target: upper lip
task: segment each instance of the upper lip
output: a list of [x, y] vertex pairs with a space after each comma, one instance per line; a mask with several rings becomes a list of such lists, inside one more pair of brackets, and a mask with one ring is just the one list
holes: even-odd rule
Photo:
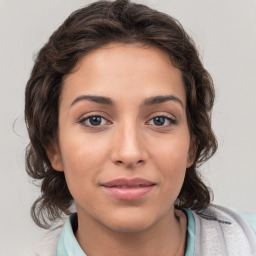
[[128, 187], [133, 187], [146, 186], [150, 186], [155, 185], [155, 183], [151, 181], [141, 178], [125, 179], [127, 178], [121, 178], [113, 180], [112, 180], [108, 182], [101, 184], [102, 186], [109, 187], [119, 187], [123, 186]]

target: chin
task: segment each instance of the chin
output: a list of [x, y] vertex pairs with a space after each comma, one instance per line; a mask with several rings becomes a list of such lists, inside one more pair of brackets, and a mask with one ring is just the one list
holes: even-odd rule
[[112, 230], [116, 232], [126, 233], [139, 232], [145, 231], [151, 227], [157, 222], [158, 218], [154, 218], [152, 214], [134, 213], [130, 213], [130, 215], [127, 211], [125, 214], [114, 214], [107, 220], [105, 220], [105, 226]]

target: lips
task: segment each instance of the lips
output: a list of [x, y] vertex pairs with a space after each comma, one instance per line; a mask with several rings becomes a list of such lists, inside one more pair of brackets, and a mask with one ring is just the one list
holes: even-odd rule
[[153, 182], [140, 178], [128, 179], [120, 178], [122, 179], [117, 179], [101, 184], [101, 186], [106, 193], [116, 199], [121, 200], [136, 200], [140, 199], [144, 197], [153, 189], [156, 184]]

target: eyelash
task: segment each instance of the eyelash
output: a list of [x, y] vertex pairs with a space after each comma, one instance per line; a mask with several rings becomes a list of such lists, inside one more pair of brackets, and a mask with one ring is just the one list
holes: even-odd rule
[[[106, 121], [106, 123], [108, 122], [110, 123], [112, 122], [107, 121], [107, 119], [100, 115], [92, 115], [84, 118], [79, 121], [80, 124], [87, 128], [93, 128], [91, 129], [100, 128], [103, 126], [107, 125], [109, 124], [102, 124], [96, 125], [86, 124], [86, 121], [90, 120], [92, 118], [96, 117]], [[147, 124], [151, 121], [152, 121], [156, 118], [164, 118], [166, 122], [167, 119], [170, 123], [169, 125], [157, 125], [153, 124], [152, 126], [158, 127], [161, 128], [169, 128], [169, 126], [175, 125], [177, 124], [177, 120], [169, 116], [165, 115], [158, 115], [153, 117], [145, 124]], [[149, 125], [151, 125], [150, 123]]]
[[170, 124], [168, 125], [159, 125], [159, 126], [155, 124], [153, 126], [159, 127], [162, 128], [169, 128], [169, 126], [175, 125], [177, 124], [177, 120], [169, 116], [165, 115], [158, 115], [156, 116], [155, 116], [148, 121], [147, 123], [151, 122], [149, 121], [154, 121], [155, 118], [164, 118], [166, 122], [166, 120], [168, 120]]
[[[84, 118], [79, 121], [80, 124], [87, 128], [93, 128], [91, 129], [99, 128], [103, 125], [94, 125], [96, 126], [92, 125], [86, 124], [86, 121], [91, 119], [95, 117], [105, 120], [107, 121], [105, 122], [108, 122], [106, 118], [105, 118], [100, 115], [90, 115], [92, 116], [88, 116]], [[106, 125], [105, 123], [104, 125]]]

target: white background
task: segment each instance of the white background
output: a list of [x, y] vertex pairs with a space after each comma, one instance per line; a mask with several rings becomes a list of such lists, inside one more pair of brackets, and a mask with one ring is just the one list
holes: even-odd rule
[[[256, 0], [167, 0], [157, 1], [139, 1], [147, 4], [156, 9], [166, 12], [179, 20], [198, 45], [204, 65], [212, 75], [215, 82], [217, 96], [213, 114], [213, 126], [219, 141], [219, 151], [203, 168], [202, 172], [208, 185], [213, 188], [215, 196], [214, 203], [220, 204], [237, 209], [256, 212], [256, 169], [255, 165], [256, 155], [256, 11]], [[0, 118], [1, 122], [0, 139], [0, 200], [1, 204], [0, 219], [0, 256], [32, 255], [32, 245], [44, 233], [32, 221], [29, 214], [31, 204], [39, 194], [39, 190], [29, 182], [24, 166], [24, 151], [28, 141], [27, 135], [23, 119], [24, 97], [25, 85], [33, 65], [33, 57], [46, 41], [50, 35], [64, 20], [72, 11], [89, 3], [89, 1], [53, 0], [38, 1], [32, 0], [0, 0]]]

